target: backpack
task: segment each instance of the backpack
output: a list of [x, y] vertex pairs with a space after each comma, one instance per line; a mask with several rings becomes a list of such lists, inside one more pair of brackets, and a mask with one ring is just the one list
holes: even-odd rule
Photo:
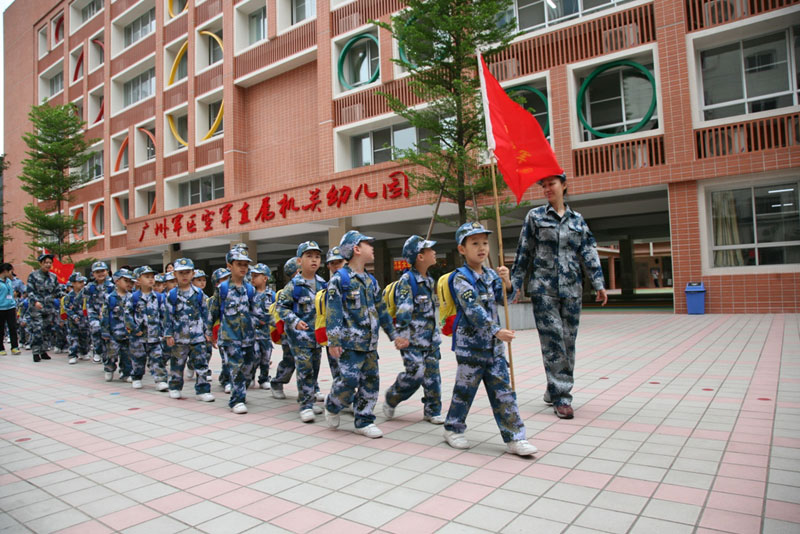
[[64, 295], [60, 300], [60, 311], [59, 315], [62, 320], [67, 320], [67, 313], [66, 309], [65, 300], [67, 299], [68, 295]]
[[[141, 298], [142, 294], [141, 290], [137, 290], [132, 294], [131, 299], [132, 308], [135, 309], [138, 303]], [[160, 307], [164, 304], [165, 298], [164, 293], [154, 292], [157, 298]], [[175, 301], [171, 301], [172, 305], [174, 306], [178, 297], [176, 295]]]
[[272, 341], [277, 344], [280, 344], [282, 335], [284, 334], [285, 328], [284, 322], [280, 318], [277, 312], [277, 302], [283, 290], [283, 288], [276, 293], [275, 301], [271, 303], [268, 309], [268, 313], [273, 317], [275, 326], [270, 326], [270, 336]]
[[114, 319], [113, 314], [113, 308], [117, 306], [118, 295], [115, 290], [115, 292], [110, 294], [108, 298], [108, 305], [109, 323], [109, 327], [112, 327]]
[[[392, 282], [385, 287], [382, 293], [383, 300], [386, 305], [389, 314], [394, 320], [396, 317], [397, 310], [396, 299], [396, 291], [399, 284], [399, 280]], [[411, 288], [412, 298], [416, 298], [418, 291], [418, 286], [415, 275], [407, 269], [401, 273], [401, 278], [405, 273], [409, 272], [409, 281]]]
[[[228, 294], [229, 288], [229, 280], [225, 280], [219, 287], [220, 295], [220, 310], [224, 309], [226, 299]], [[253, 303], [253, 299], [255, 294], [254, 286], [246, 282], [242, 282], [246, 290], [249, 304], [252, 308]]]
[[315, 294], [315, 309], [316, 313], [315, 320], [315, 340], [322, 346], [327, 346], [328, 343], [326, 327], [326, 307], [327, 289], [322, 289]]
[[462, 266], [455, 270], [445, 274], [440, 277], [437, 282], [437, 292], [440, 302], [440, 315], [442, 326], [442, 334], [448, 336], [453, 336], [453, 347], [455, 347], [455, 333], [463, 312], [454, 296], [453, 280], [456, 273], [461, 272], [474, 288], [476, 282], [471, 270], [467, 266]]
[[[299, 311], [298, 305], [299, 299], [302, 295], [303, 291], [302, 286], [293, 285], [293, 290], [292, 294], [293, 300], [293, 312], [297, 315]], [[322, 288], [321, 292], [327, 289], [327, 283], [323, 281], [321, 282]], [[315, 293], [315, 297], [319, 292]]]
[[[178, 288], [176, 287], [170, 290], [168, 297], [170, 304], [174, 307], [177, 303], [177, 294]], [[197, 301], [198, 308], [202, 308], [203, 302], [203, 292], [200, 290], [195, 288], [195, 292], [193, 296]]]

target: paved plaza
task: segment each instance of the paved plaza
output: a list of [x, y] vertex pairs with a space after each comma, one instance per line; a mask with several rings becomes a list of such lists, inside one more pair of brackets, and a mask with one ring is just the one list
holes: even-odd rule
[[[268, 391], [249, 390], [247, 415], [232, 415], [216, 380], [219, 360], [214, 357], [216, 403], [195, 402], [191, 386], [183, 388], [189, 399], [173, 400], [155, 390], [148, 376], [143, 390], [132, 390], [127, 382], [103, 382], [102, 366], [87, 362], [67, 366], [65, 354], [35, 365], [29, 352], [0, 358], [0, 528], [3, 532], [146, 533], [199, 532], [224, 534], [273, 532], [358, 533], [490, 532], [547, 534], [562, 532], [661, 533], [800, 533], [800, 315], [684, 315], [591, 311], [584, 314], [579, 335], [574, 421], [559, 421], [541, 399], [545, 383], [536, 331], [519, 332], [513, 349], [518, 398], [530, 441], [541, 451], [530, 460], [506, 454], [484, 392], [480, 391], [468, 419], [470, 451], [453, 450], [443, 442], [442, 428], [422, 421], [421, 393], [399, 407], [394, 420], [377, 419], [386, 436], [375, 441], [352, 433], [352, 416], [343, 415], [340, 431], [327, 430], [321, 415], [313, 425], [299, 422], [293, 384], [286, 389], [288, 400], [274, 400]], [[384, 337], [380, 346], [381, 397], [401, 368], [399, 355]], [[441, 362], [445, 410], [449, 404], [456, 365], [448, 344]], [[326, 362], [319, 380], [324, 392], [331, 386]]]

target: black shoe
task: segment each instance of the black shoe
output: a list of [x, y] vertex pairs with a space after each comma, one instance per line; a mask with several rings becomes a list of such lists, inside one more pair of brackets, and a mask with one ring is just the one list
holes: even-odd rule
[[51, 359], [50, 355], [45, 352], [43, 353], [41, 353], [40, 356], [42, 360], [51, 360]]
[[36, 362], [40, 362], [41, 360], [41, 358], [39, 354], [33, 354], [33, 361]]

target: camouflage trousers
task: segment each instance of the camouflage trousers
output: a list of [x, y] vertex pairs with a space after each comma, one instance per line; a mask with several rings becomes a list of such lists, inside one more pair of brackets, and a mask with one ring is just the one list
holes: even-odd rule
[[[231, 382], [231, 371], [230, 366], [226, 352], [222, 349], [223, 346], [220, 342], [219, 347], [219, 352], [221, 360], [221, 370], [218, 379], [221, 385], [225, 386]], [[211, 357], [211, 353], [209, 350], [208, 357], [207, 356], [209, 362]]]
[[278, 365], [274, 376], [271, 380], [271, 388], [273, 389], [282, 390], [284, 385], [288, 383], [292, 376], [295, 370], [295, 360], [290, 347], [287, 343], [282, 343], [282, 358]]
[[107, 353], [106, 357], [103, 361], [105, 372], [115, 372], [119, 366], [120, 375], [124, 377], [131, 376], [132, 367], [131, 369], [130, 345], [128, 338], [116, 339], [113, 337], [107, 340]]
[[326, 351], [327, 359], [331, 373], [332, 379], [335, 380], [340, 374], [339, 363], [338, 359], [332, 357], [328, 348], [326, 346]]
[[483, 382], [492, 410], [496, 422], [504, 442], [524, 440], [526, 435], [524, 424], [521, 418], [515, 393], [510, 385], [509, 369], [504, 357], [496, 356], [490, 351], [473, 350], [469, 355], [456, 354], [458, 364], [454, 389], [445, 424], [445, 430], [463, 434], [467, 428], [466, 419], [479, 386]]
[[405, 371], [398, 374], [396, 381], [386, 392], [385, 401], [391, 407], [396, 407], [399, 403], [408, 399], [422, 386], [423, 392], [422, 402], [424, 407], [424, 415], [429, 416], [441, 415], [441, 377], [439, 369], [440, 352], [437, 348], [433, 350], [405, 349], [401, 351]]
[[[237, 404], [246, 402], [247, 376], [247, 370], [253, 366], [254, 356], [254, 350], [253, 345], [243, 346], [241, 342], [226, 341], [224, 344], [220, 345], [220, 352], [228, 362], [230, 375], [230, 382], [232, 386], [229, 402], [229, 408]], [[199, 374], [199, 368], [195, 369]]]
[[149, 360], [151, 373], [156, 383], [163, 382], [167, 382], [166, 358], [163, 351], [161, 342], [148, 343], [140, 337], [135, 337], [130, 340], [130, 349], [132, 365], [132, 375], [133, 379], [141, 380], [145, 372], [147, 361]]
[[273, 347], [269, 340], [261, 339], [256, 339], [254, 347], [254, 362], [248, 373], [248, 384], [253, 383], [255, 379], [256, 372], [259, 371], [258, 383], [263, 384], [270, 381], [269, 372]]
[[314, 406], [317, 380], [319, 375], [321, 358], [321, 347], [318, 346], [314, 348], [299, 347], [293, 348], [296, 370], [296, 378], [298, 394], [297, 400], [300, 406], [300, 410], [310, 409]]
[[339, 360], [340, 373], [338, 378], [334, 380], [331, 390], [326, 399], [326, 409], [334, 414], [338, 413], [346, 406], [353, 405], [356, 428], [363, 428], [375, 422], [374, 409], [378, 398], [379, 386], [379, 376], [378, 355], [377, 351], [364, 351], [344, 350]]
[[86, 355], [91, 350], [90, 343], [91, 338], [88, 324], [85, 320], [82, 322], [77, 324], [71, 320], [68, 325], [68, 331], [69, 353], [70, 358]]
[[181, 343], [177, 343], [170, 348], [170, 367], [169, 390], [182, 390], [184, 383], [184, 371], [187, 360], [191, 360], [196, 371], [196, 375], [195, 390], [196, 394], [210, 393], [210, 385], [207, 378], [208, 367], [207, 366], [205, 342], [187, 344]]
[[52, 333], [52, 345], [62, 350], [69, 347], [67, 327], [66, 323], [55, 313], [55, 322]]
[[542, 355], [547, 381], [548, 393], [554, 405], [570, 405], [572, 401], [571, 391], [574, 383], [575, 347], [581, 309], [581, 298], [560, 298], [543, 295], [532, 295], [533, 311], [542, 350]]
[[32, 354], [40, 354], [50, 349], [52, 345], [55, 322], [56, 317], [54, 311], [46, 309], [38, 310], [31, 306], [30, 311], [30, 318], [28, 322], [28, 329], [30, 337]]
[[90, 320], [90, 327], [92, 346], [95, 355], [100, 357], [103, 361], [106, 359], [107, 347], [107, 341], [102, 338], [100, 324], [99, 320]]

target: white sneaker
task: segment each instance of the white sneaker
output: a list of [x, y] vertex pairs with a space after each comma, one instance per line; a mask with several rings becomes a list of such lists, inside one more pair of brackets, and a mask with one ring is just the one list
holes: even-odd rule
[[312, 405], [312, 410], [315, 415], [320, 415], [324, 413], [324, 409], [322, 406], [314, 405], [313, 407]]
[[246, 404], [242, 403], [236, 403], [238, 404], [234, 405], [231, 409], [233, 413], [240, 414], [244, 414], [248, 413], [248, 410]]
[[126, 378], [125, 376], [125, 381], [128, 383], [132, 383], [133, 381], [132, 377], [131, 376], [127, 376]]
[[187, 380], [189, 380], [194, 379], [195, 375], [195, 371], [193, 370], [189, 370], [187, 374]]
[[87, 361], [91, 359], [91, 357], [87, 354], [85, 354], [80, 356], [80, 360]]
[[224, 386], [224, 391], [226, 394], [230, 394], [232, 389], [232, 385], [229, 383]]
[[423, 420], [427, 421], [435, 425], [439, 425], [444, 424], [446, 420], [446, 416], [442, 414], [439, 415], [431, 416], [425, 416], [424, 415]]
[[268, 381], [267, 382], [261, 383], [259, 384], [259, 388], [263, 390], [269, 390], [271, 389], [270, 384]]
[[506, 443], [508, 452], [519, 456], [529, 456], [534, 454], [538, 452], [538, 449], [527, 441], [525, 440], [519, 440]]
[[102, 361], [99, 355], [95, 354], [92, 358], [92, 361], [95, 363], [101, 363]]
[[273, 389], [271, 390], [272, 396], [273, 398], [278, 399], [286, 399], [286, 396], [282, 389]]
[[550, 395], [548, 390], [547, 389], [543, 395], [543, 402], [548, 405], [551, 406], [553, 405]]
[[362, 428], [356, 428], [355, 431], [357, 433], [373, 439], [382, 437], [383, 433], [375, 424], [371, 424], [367, 426]]
[[142, 381], [140, 380], [133, 380], [131, 383], [133, 389], [142, 389]]
[[78, 357], [70, 357], [68, 361], [69, 364], [72, 365], [76, 364], [78, 359], [76, 358]]
[[325, 399], [325, 395], [320, 391], [319, 391], [315, 393], [315, 398], [316, 402], [323, 402]]
[[340, 423], [340, 418], [339, 414], [335, 414], [325, 409], [325, 418], [329, 428], [338, 428]]
[[470, 446], [469, 441], [465, 438], [463, 433], [458, 433], [450, 431], [445, 430], [444, 437], [447, 443], [452, 447], [456, 449], [468, 449]]
[[109, 382], [113, 380], [113, 372], [106, 372], [105, 371], [104, 376], [105, 381]]
[[175, 399], [179, 399], [182, 397], [181, 392], [182, 391], [176, 390], [169, 389], [169, 394], [170, 398]]
[[387, 420], [389, 420], [393, 418], [395, 413], [395, 408], [387, 404], [389, 403], [384, 402], [382, 408], [383, 413]]
[[156, 390], [161, 392], [166, 391], [169, 389], [168, 384], [167, 382], [158, 382], [156, 385]]
[[215, 398], [213, 394], [209, 392], [205, 393], [204, 393], [196, 395], [196, 399], [199, 401], [206, 402], [214, 402]]
[[315, 420], [315, 415], [313, 410], [311, 409], [305, 409], [301, 411], [300, 412], [300, 418], [302, 422], [307, 423], [314, 422]]

